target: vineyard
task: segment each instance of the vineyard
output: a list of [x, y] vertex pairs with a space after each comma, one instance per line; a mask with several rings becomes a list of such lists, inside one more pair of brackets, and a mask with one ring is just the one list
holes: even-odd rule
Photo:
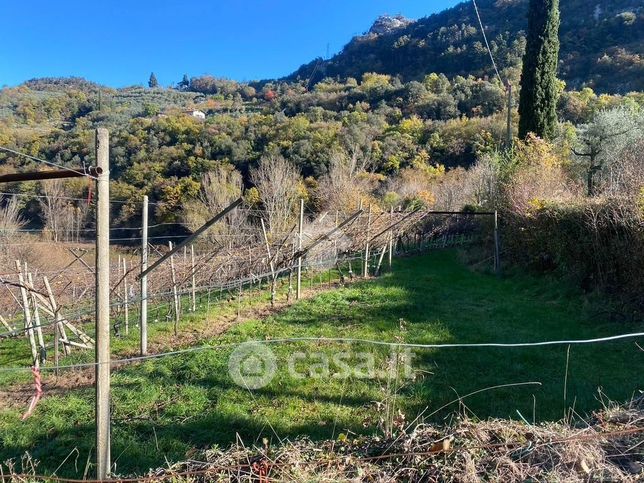
[[[474, 272], [463, 265], [454, 249], [437, 249], [429, 255], [395, 258], [392, 271], [375, 280], [355, 280], [340, 288], [338, 271], [332, 271], [330, 291], [328, 271], [309, 272], [303, 279], [303, 300], [289, 308], [283, 306], [288, 293], [287, 280], [277, 286], [277, 311], [270, 311], [270, 285], [245, 289], [240, 305], [237, 298], [213, 300], [209, 311], [197, 301], [197, 311], [182, 318], [176, 338], [171, 318], [150, 324], [150, 353], [159, 357], [113, 366], [113, 442], [116, 474], [140, 474], [162, 465], [164, 455], [170, 462], [185, 459], [193, 449], [240, 442], [251, 447], [265, 439], [273, 445], [306, 434], [314, 440], [364, 434], [391, 434], [401, 422], [399, 414], [405, 415], [404, 427], [420, 421], [442, 422], [456, 412], [468, 417], [523, 417], [535, 422], [561, 419], [563, 414], [585, 413], [611, 400], [626, 400], [632, 396], [633, 382], [639, 380], [640, 351], [629, 340], [574, 348], [567, 354], [567, 347], [508, 349], [440, 349], [416, 351], [414, 380], [317, 377], [303, 379], [290, 375], [286, 363], [294, 352], [304, 354], [300, 371], [305, 373], [319, 363], [316, 354], [333, 355], [337, 350], [372, 353], [377, 367], [388, 367], [391, 351], [364, 343], [332, 342], [333, 337], [423, 343], [458, 341], [470, 342], [532, 340], [605, 336], [613, 332], [609, 326], [589, 327], [587, 315], [578, 311], [579, 295], [565, 291], [564, 286], [515, 275], [501, 280], [488, 271]], [[44, 379], [44, 396], [29, 419], [19, 421], [33, 392], [32, 384], [13, 382], [13, 392], [3, 394], [2, 430], [5, 442], [2, 459], [28, 454], [40, 462], [39, 473], [51, 474], [63, 463], [57, 474], [81, 477], [93, 445], [93, 370], [91, 365], [64, 370], [57, 377], [46, 371]], [[269, 386], [251, 391], [234, 383], [228, 374], [227, 363], [236, 344], [248, 340], [266, 340], [275, 353], [280, 368]], [[139, 338], [134, 331], [114, 341], [115, 360], [136, 356]], [[507, 384], [519, 386], [499, 387], [447, 404], [474, 391]], [[279, 340], [317, 337], [317, 342]], [[538, 327], [539, 336], [523, 321], [530, 320]], [[73, 354], [69, 359], [79, 365], [84, 361]], [[163, 356], [173, 349], [187, 352]], [[567, 384], [567, 401], [562, 395]], [[569, 376], [565, 382], [567, 359]], [[187, 295], [184, 307], [192, 301]]]
[[[147, 316], [148, 306], [154, 320], [173, 320], [175, 336], [179, 334], [182, 316], [219, 301], [242, 300], [244, 292], [267, 289], [273, 306], [276, 301], [278, 284], [287, 284], [286, 302], [296, 299], [300, 289], [297, 280], [298, 269], [316, 273], [324, 271], [342, 284], [358, 276], [380, 275], [386, 265], [391, 266], [394, 252], [408, 252], [429, 247], [458, 245], [472, 242], [475, 230], [470, 214], [433, 214], [427, 211], [389, 212], [360, 209], [352, 213], [325, 213], [307, 221], [302, 211], [300, 232], [297, 223], [284, 232], [267, 232], [265, 221], [267, 214], [257, 210], [238, 208], [218, 225], [205, 233], [203, 237], [171, 256], [143, 284], [139, 281], [143, 262], [155, 269], [157, 264], [164, 261], [173, 247], [172, 240], [165, 246], [146, 242], [143, 248], [129, 250], [125, 247], [113, 248], [115, 263], [110, 264], [110, 314], [114, 336], [129, 335], [131, 330], [139, 330], [142, 306]], [[15, 259], [15, 269], [0, 275], [4, 289], [0, 319], [5, 328], [2, 338], [22, 338], [28, 342], [31, 355], [30, 365], [38, 367], [48, 359], [57, 363], [74, 350], [92, 349], [94, 342], [91, 336], [95, 310], [96, 284], [95, 254], [91, 245], [84, 243], [65, 243], [57, 248], [66, 252], [65, 266], [53, 269], [31, 268], [26, 260]], [[9, 261], [12, 253], [29, 257], [30, 247], [49, 244], [30, 234], [16, 244], [6, 243], [5, 260]], [[139, 244], [144, 237], [129, 237], [126, 242]], [[145, 250], [145, 262], [140, 254]]]
[[[48, 240], [49, 232], [17, 227], [3, 232], [0, 355], [0, 469], [18, 481], [32, 479], [142, 476], [151, 471], [163, 479], [174, 479], [176, 467], [210, 471], [208, 462], [225, 447], [238, 456], [240, 445], [262, 454], [238, 479], [266, 478], [271, 467], [270, 450], [296, 444], [299, 438], [359, 446], [365, 437], [379, 450], [382, 441], [403, 451], [399, 443], [429, 424], [441, 424], [453, 434], [421, 445], [449, 444], [436, 451], [448, 453], [457, 434], [473, 430], [466, 422], [492, 418], [514, 419], [528, 428], [561, 420], [575, 441], [582, 436], [571, 428], [588, 420], [588, 414], [631, 400], [626, 423], [612, 427], [628, 463], [638, 464], [637, 439], [642, 429], [637, 420], [642, 349], [636, 340], [643, 336], [640, 323], [627, 324], [618, 330], [586, 296], [559, 280], [533, 277], [503, 265], [503, 220], [496, 211], [435, 211], [422, 206], [388, 209], [361, 201], [333, 211], [307, 212], [304, 200], [251, 205], [245, 197], [228, 196], [198, 224], [148, 225], [148, 197], [138, 206], [140, 226], [110, 229], [109, 177], [100, 166], [89, 173], [72, 170], [1, 175], [0, 181], [53, 176], [95, 177], [97, 200], [67, 199], [97, 216], [94, 228], [72, 229], [60, 240]], [[107, 131], [96, 130], [98, 159], [107, 162]], [[602, 472], [621, 474], [601, 456]], [[502, 444], [517, 446], [516, 434]], [[465, 446], [479, 436], [471, 435], [462, 442]], [[375, 458], [388, 458], [387, 449]]]
[[[366, 211], [310, 219], [303, 228], [304, 259], [300, 302], [295, 303], [298, 245], [296, 228], [266, 242], [259, 212], [241, 211], [256, 230], [238, 235], [239, 245], [231, 241], [230, 233], [215, 233], [177, 254], [149, 278], [150, 343], [147, 358], [140, 358], [138, 254], [119, 247], [121, 262], [112, 267], [113, 374], [112, 419], [115, 475], [142, 474], [164, 462], [184, 460], [196, 448], [207, 448], [215, 444], [273, 445], [305, 435], [315, 440], [378, 433], [389, 437], [419, 422], [442, 421], [456, 412], [468, 417], [505, 417], [540, 422], [586, 413], [614, 400], [631, 398], [641, 352], [629, 340], [576, 348], [470, 349], [415, 349], [414, 376], [408, 380], [389, 370], [372, 379], [353, 374], [347, 378], [295, 377], [286, 370], [292, 354], [300, 354], [299, 372], [319, 371], [317, 356], [332, 360], [337, 351], [372, 355], [376, 369], [389, 369], [392, 362], [389, 347], [373, 347], [366, 342], [333, 341], [337, 338], [410, 343], [513, 341], [607, 336], [615, 331], [608, 325], [588, 324], [588, 314], [579, 311], [580, 296], [560, 284], [512, 274], [500, 279], [494, 273], [493, 224], [469, 215], [437, 215], [426, 212], [378, 213]], [[3, 340], [2, 403], [3, 460], [13, 459], [13, 472], [34, 472], [29, 466], [39, 461], [36, 472], [79, 477], [90, 474], [93, 448], [92, 407], [94, 399], [92, 351], [74, 345], [66, 357], [61, 344], [58, 375], [51, 356], [56, 318], [47, 313], [51, 308], [36, 294], [28, 305], [33, 316], [38, 311], [47, 358], [42, 361], [43, 394], [30, 417], [20, 422], [32, 395], [29, 327], [19, 330], [21, 286], [9, 285], [15, 307], [5, 313], [14, 335]], [[76, 259], [62, 272], [33, 273], [26, 293], [32, 295], [43, 289], [34, 281], [48, 277], [60, 318], [89, 335], [93, 334], [91, 252], [82, 261]], [[266, 387], [253, 390], [235, 385], [228, 373], [228, 362], [237, 345], [248, 340], [266, 341], [279, 363], [276, 375]], [[169, 250], [161, 244], [151, 251], [150, 265]], [[460, 398], [487, 387], [495, 397], [483, 393]], [[387, 254], [390, 246], [394, 247], [391, 267]], [[16, 271], [8, 281], [21, 283]]]

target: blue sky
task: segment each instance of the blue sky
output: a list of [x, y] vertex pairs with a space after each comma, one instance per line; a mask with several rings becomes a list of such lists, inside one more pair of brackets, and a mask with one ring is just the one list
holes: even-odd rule
[[173, 0], [130, 0], [0, 0], [0, 15], [4, 20], [0, 29], [0, 85], [15, 85], [34, 77], [57, 76], [79, 76], [115, 87], [146, 83], [152, 70], [163, 86], [179, 81], [184, 73], [193, 76], [207, 74], [241, 80], [250, 80], [283, 76], [318, 56], [325, 56], [328, 43], [331, 54], [338, 52], [350, 38], [367, 30], [378, 15], [400, 13], [411, 18], [420, 18], [457, 4], [459, 0], [247, 0]]

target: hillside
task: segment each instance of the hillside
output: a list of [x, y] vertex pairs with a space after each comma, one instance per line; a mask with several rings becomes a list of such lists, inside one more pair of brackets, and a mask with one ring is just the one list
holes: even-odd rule
[[[430, 72], [444, 73], [447, 77], [472, 75], [480, 77], [493, 75], [493, 70], [483, 40], [472, 2], [468, 1], [447, 10], [410, 23], [394, 18], [395, 23], [378, 19], [371, 30], [364, 35], [355, 37], [336, 55], [327, 61], [317, 59], [305, 65], [289, 76], [287, 80], [310, 79], [315, 82], [327, 77], [361, 77], [366, 71], [400, 76], [405, 81], [421, 79]], [[578, 89], [588, 86], [599, 92], [626, 92], [644, 90], [644, 9], [638, 0], [566, 0], [561, 2], [561, 38], [560, 77], [572, 88]], [[520, 63], [525, 41], [524, 31], [527, 27], [527, 0], [479, 0], [478, 5], [495, 58], [504, 77], [518, 81]], [[391, 28], [382, 28], [382, 23], [389, 24]]]

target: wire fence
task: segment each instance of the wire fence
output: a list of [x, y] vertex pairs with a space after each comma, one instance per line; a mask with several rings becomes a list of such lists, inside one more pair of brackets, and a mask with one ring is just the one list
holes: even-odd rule
[[[290, 229], [265, 233], [256, 225], [249, 224], [237, 233], [231, 228], [207, 233], [204, 239], [176, 254], [149, 277], [148, 302], [152, 320], [174, 321], [205, 306], [207, 315], [213, 307], [241, 304], [245, 293], [249, 300], [265, 297], [293, 299], [293, 277], [301, 257], [306, 283], [339, 287], [349, 280], [382, 273], [388, 264], [387, 256], [406, 256], [425, 251], [457, 246], [477, 248], [481, 263], [488, 263], [494, 256], [492, 224], [465, 214], [441, 214], [435, 217], [428, 211], [399, 212], [359, 213], [341, 229], [336, 229], [343, 221], [351, 219], [352, 213], [309, 219], [303, 228], [301, 243], [295, 225]], [[18, 338], [26, 342], [39, 329], [43, 330], [43, 348], [50, 351], [54, 345], [60, 314], [73, 323], [75, 328], [90, 335], [93, 324], [95, 288], [93, 250], [85, 245], [82, 252], [78, 247], [65, 247], [70, 256], [68, 265], [60, 269], [34, 270], [19, 263], [20, 270], [4, 271], [0, 279], [5, 288], [2, 310], [10, 327], [0, 334], [0, 338]], [[433, 350], [492, 348], [511, 350], [515, 348], [600, 344], [644, 337], [642, 331], [603, 337], [582, 339], [473, 343], [442, 343], [430, 344], [343, 337], [289, 337], [245, 342], [277, 346], [304, 344], [343, 344], [400, 349]], [[125, 318], [129, 315], [130, 330], [134, 330], [142, 297], [137, 276], [141, 271], [140, 249], [122, 249], [114, 253], [117, 261], [111, 265], [111, 307], [114, 334], [120, 336], [125, 329]], [[113, 367], [210, 351], [228, 350], [239, 346], [239, 342], [222, 342], [160, 351], [142, 356], [119, 357], [108, 363]], [[245, 463], [172, 473], [171, 477], [209, 476], [233, 471], [254, 474], [254, 469]], [[98, 363], [82, 358], [73, 362], [41, 365], [40, 370], [46, 372], [97, 368]], [[25, 342], [25, 365], [1, 367], [0, 374], [31, 372], [28, 346]], [[32, 317], [36, 308], [41, 310], [39, 321], [27, 322], [21, 288], [35, 297], [27, 302]], [[168, 252], [169, 246], [149, 245], [151, 264]], [[58, 310], [38, 297], [47, 297], [50, 288]], [[362, 458], [366, 461], [397, 457], [392, 453]], [[49, 476], [42, 479], [53, 481], [79, 481]], [[145, 477], [117, 481], [146, 481]], [[622, 435], [605, 433], [604, 438]], [[415, 451], [419, 457], [430, 453]], [[445, 454], [459, 451], [454, 447]]]
[[[265, 230], [263, 219], [267, 214], [257, 210], [242, 209], [235, 215], [236, 227], [228, 219], [219, 227], [205, 233], [203, 238], [171, 257], [170, 263], [163, 264], [148, 277], [147, 300], [154, 320], [174, 320], [176, 325], [185, 314], [195, 312], [207, 296], [208, 306], [238, 298], [243, 291], [266, 287], [274, 304], [278, 284], [286, 284], [286, 300], [294, 299], [294, 274], [299, 266], [308, 274], [327, 272], [341, 284], [352, 277], [380, 274], [387, 263], [385, 253], [391, 257], [420, 250], [473, 243], [476, 237], [476, 225], [463, 214], [429, 220], [429, 211], [376, 211], [371, 209], [350, 213], [325, 213], [306, 220], [300, 237], [294, 222], [289, 229]], [[15, 269], [0, 274], [2, 308], [0, 318], [6, 330], [0, 333], [0, 339], [26, 335], [32, 346], [32, 358], [42, 357], [53, 349], [58, 353], [57, 339], [66, 328], [82, 339], [82, 345], [91, 348], [93, 341], [89, 333], [94, 322], [95, 274], [95, 256], [93, 247], [34, 241], [28, 243], [46, 244], [52, 252], [57, 249], [66, 254], [66, 264], [61, 268], [39, 269], [22, 260], [15, 260]], [[111, 313], [115, 335], [126, 334], [138, 324], [139, 308], [143, 300], [137, 275], [141, 272], [141, 248], [133, 249], [120, 248], [112, 257], [110, 268]], [[149, 237], [150, 265], [164, 256], [171, 248], [154, 244], [155, 237]], [[65, 339], [65, 354], [73, 343]], [[160, 237], [182, 240], [185, 236]], [[21, 246], [21, 242], [12, 242], [11, 246]]]

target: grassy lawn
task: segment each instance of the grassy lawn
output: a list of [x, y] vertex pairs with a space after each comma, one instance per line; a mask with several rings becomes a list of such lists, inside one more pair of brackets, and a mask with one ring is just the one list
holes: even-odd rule
[[[567, 381], [567, 402], [563, 399], [568, 347], [447, 349], [414, 350], [412, 361], [415, 377], [391, 376], [391, 349], [359, 343], [295, 342], [267, 345], [275, 353], [277, 372], [269, 384], [255, 391], [236, 385], [229, 374], [228, 363], [233, 347], [226, 345], [243, 341], [298, 337], [349, 337], [391, 342], [440, 343], [514, 342], [590, 338], [641, 330], [643, 326], [619, 325], [592, 317], [582, 297], [557, 281], [514, 274], [500, 279], [492, 275], [472, 271], [460, 263], [456, 251], [442, 251], [419, 257], [396, 260], [393, 272], [373, 281], [362, 282], [300, 302], [277, 315], [236, 325], [224, 334], [203, 343], [224, 344], [222, 348], [157, 359], [119, 369], [113, 373], [113, 423], [112, 456], [119, 474], [147, 472], [148, 468], [189, 457], [192, 449], [234, 443], [238, 434], [247, 445], [306, 435], [315, 438], [336, 438], [341, 433], [379, 433], [401, 412], [409, 423], [423, 412], [433, 423], [452, 416], [459, 406], [455, 404], [437, 412], [440, 407], [462, 395], [492, 386], [533, 381], [541, 384], [489, 390], [463, 400], [469, 415], [481, 418], [500, 417], [519, 418], [518, 411], [529, 421], [560, 419], [568, 406], [583, 414], [601, 406], [601, 399], [625, 400], [643, 386], [644, 353], [631, 340], [570, 348]], [[58, 475], [81, 476], [94, 443], [92, 387], [43, 398], [32, 417], [22, 423], [18, 409], [0, 413], [0, 462], [27, 452], [40, 461], [39, 473], [51, 473], [70, 455], [58, 470]], [[157, 324], [155, 335], [171, 331], [171, 324]], [[135, 344], [136, 340], [117, 342], [117, 352]], [[347, 367], [352, 368], [350, 377], [333, 377]], [[370, 368], [378, 370], [377, 378], [362, 377]]]

